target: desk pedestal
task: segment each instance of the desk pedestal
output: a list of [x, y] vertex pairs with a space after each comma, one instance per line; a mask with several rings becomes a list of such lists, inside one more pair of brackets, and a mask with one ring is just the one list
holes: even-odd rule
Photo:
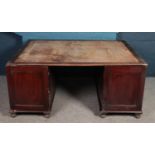
[[46, 117], [49, 117], [50, 111], [51, 111], [52, 103], [54, 97], [55, 87], [53, 75], [49, 72], [48, 67], [44, 66], [17, 66], [10, 63], [7, 66], [7, 76], [9, 92], [10, 104], [10, 112], [12, 117], [13, 117], [18, 113], [22, 113], [26, 112], [33, 113], [44, 113]]
[[142, 112], [142, 103], [144, 87], [145, 79], [145, 73], [146, 67], [142, 65], [130, 65], [128, 66], [110, 66], [104, 67], [103, 71], [100, 75], [98, 82], [98, 95], [100, 106], [100, 114], [103, 118], [107, 113], [134, 113], [138, 118]]

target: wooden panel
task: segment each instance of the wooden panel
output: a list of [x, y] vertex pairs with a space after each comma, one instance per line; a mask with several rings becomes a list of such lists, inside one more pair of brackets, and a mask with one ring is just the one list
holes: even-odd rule
[[7, 74], [9, 91], [10, 99], [11, 109], [13, 109], [21, 111], [46, 111], [49, 109], [48, 90], [49, 89], [48, 82], [48, 69], [47, 67], [35, 66], [8, 66], [7, 69]]
[[122, 111], [120, 112], [127, 111], [141, 111], [143, 94], [145, 77], [145, 70], [144, 66], [114, 66], [112, 67], [105, 67], [104, 74], [104, 80], [103, 93], [102, 97], [103, 97], [102, 101], [104, 105], [104, 110], [111, 111]]
[[139, 63], [139, 61], [126, 46], [122, 42], [118, 41], [31, 41], [23, 51], [17, 58], [14, 63], [44, 63], [53, 64], [78, 63], [82, 64], [83, 63], [90, 63], [94, 64], [97, 63], [126, 63], [124, 64], [131, 63]]

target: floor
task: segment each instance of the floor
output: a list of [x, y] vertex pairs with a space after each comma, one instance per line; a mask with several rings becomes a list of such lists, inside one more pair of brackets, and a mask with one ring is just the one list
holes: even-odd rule
[[143, 106], [143, 114], [141, 118], [137, 119], [131, 115], [109, 115], [105, 118], [101, 118], [97, 116], [98, 112], [98, 102], [96, 92], [96, 88], [94, 83], [93, 80], [79, 80], [78, 82], [74, 81], [74, 80], [70, 82], [66, 80], [62, 80], [60, 84], [58, 85], [53, 105], [52, 113], [50, 118], [46, 118], [42, 115], [34, 114], [22, 114], [18, 115], [14, 118], [11, 118], [8, 112], [9, 110], [9, 103], [7, 89], [6, 77], [4, 76], [0, 76], [0, 122], [9, 123], [65, 123], [143, 123], [141, 122], [147, 123], [151, 122], [151, 123], [155, 122], [155, 78], [147, 78], [146, 81], [145, 92]]

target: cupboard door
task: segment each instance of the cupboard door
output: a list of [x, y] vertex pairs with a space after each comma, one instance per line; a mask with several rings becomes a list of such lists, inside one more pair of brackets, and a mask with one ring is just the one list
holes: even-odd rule
[[49, 107], [48, 94], [49, 85], [48, 78], [48, 69], [47, 67], [39, 66], [8, 66], [7, 69], [8, 86], [9, 88], [10, 101], [11, 109], [13, 109], [21, 111], [47, 111]]
[[127, 111], [141, 111], [143, 94], [144, 85], [145, 75], [145, 66], [108, 66], [110, 67], [105, 67], [104, 74], [104, 78], [103, 95], [104, 105], [104, 109], [108, 111], [116, 111], [120, 112]]

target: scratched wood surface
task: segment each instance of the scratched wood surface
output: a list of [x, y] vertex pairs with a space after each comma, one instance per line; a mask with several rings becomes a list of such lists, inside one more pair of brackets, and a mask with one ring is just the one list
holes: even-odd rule
[[36, 40], [34, 41], [30, 41], [29, 43], [15, 60], [14, 62], [16, 63], [20, 63], [47, 64], [73, 64], [71, 63], [76, 64], [82, 63], [80, 64], [95, 63], [104, 63], [132, 63], [137, 63], [138, 65], [139, 61], [138, 58], [135, 57], [129, 49], [125, 46], [123, 42], [117, 41], [42, 41]]

